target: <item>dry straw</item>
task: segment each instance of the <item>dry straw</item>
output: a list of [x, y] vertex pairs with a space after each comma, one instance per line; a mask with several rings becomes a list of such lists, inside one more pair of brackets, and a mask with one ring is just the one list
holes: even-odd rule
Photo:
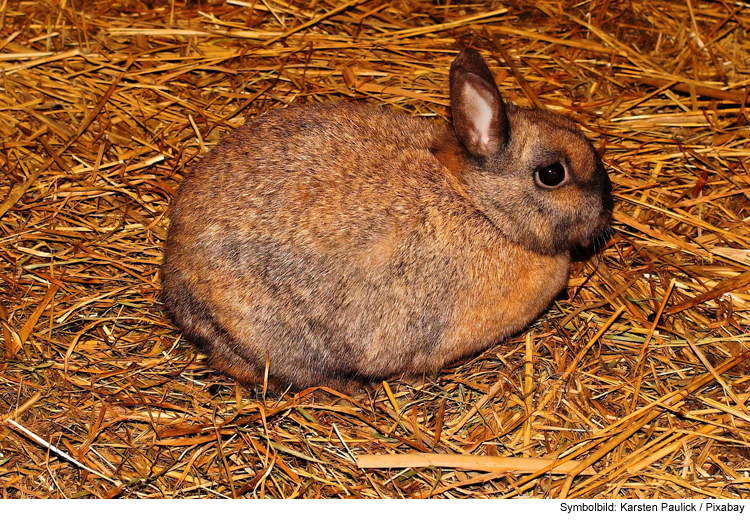
[[[0, 2], [0, 483], [2, 497], [629, 497], [633, 498], [750, 497], [750, 382], [748, 352], [750, 305], [750, 138], [747, 111], [750, 74], [750, 11], [745, 3], [665, 0], [477, 3], [373, 0], [292, 2], [263, 0], [9, 1]], [[183, 176], [205, 151], [248, 119], [285, 104], [361, 98], [427, 119], [448, 119], [447, 71], [458, 49], [469, 44], [483, 51], [509, 101], [561, 111], [580, 122], [603, 152], [616, 190], [615, 236], [595, 258], [575, 264], [568, 290], [528, 331], [434, 378], [408, 382], [395, 379], [351, 397], [322, 388], [270, 398], [214, 373], [165, 318], [159, 299], [159, 269], [171, 202]]]

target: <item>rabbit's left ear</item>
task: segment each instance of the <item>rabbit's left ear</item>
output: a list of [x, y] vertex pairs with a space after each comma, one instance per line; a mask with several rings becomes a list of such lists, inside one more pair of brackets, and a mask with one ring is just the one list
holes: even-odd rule
[[499, 92], [489, 67], [478, 52], [472, 49], [466, 48], [457, 57], [451, 65], [450, 74], [450, 93], [454, 128], [459, 139], [472, 155], [482, 157], [497, 153], [507, 143], [509, 136], [509, 126], [504, 102]]

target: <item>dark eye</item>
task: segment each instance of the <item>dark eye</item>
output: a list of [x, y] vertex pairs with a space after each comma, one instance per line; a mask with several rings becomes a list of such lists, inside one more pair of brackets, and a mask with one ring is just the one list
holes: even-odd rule
[[554, 188], [566, 181], [566, 170], [562, 163], [559, 162], [537, 169], [535, 176], [539, 184], [544, 187], [550, 188]]

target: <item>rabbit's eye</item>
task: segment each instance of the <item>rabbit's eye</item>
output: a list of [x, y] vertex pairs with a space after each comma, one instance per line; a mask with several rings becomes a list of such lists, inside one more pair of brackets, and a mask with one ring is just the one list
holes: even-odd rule
[[542, 186], [548, 188], [554, 188], [566, 181], [566, 168], [560, 163], [559, 162], [537, 169], [537, 170], [535, 175], [538, 183]]

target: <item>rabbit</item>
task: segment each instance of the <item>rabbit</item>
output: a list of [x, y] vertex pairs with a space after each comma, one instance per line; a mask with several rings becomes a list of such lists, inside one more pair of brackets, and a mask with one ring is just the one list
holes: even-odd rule
[[173, 207], [162, 272], [164, 304], [186, 337], [206, 351], [213, 366], [247, 386], [268, 382], [271, 389], [300, 389], [323, 385], [351, 393], [373, 382], [399, 376], [434, 375], [446, 365], [476, 354], [518, 332], [536, 318], [567, 285], [572, 249], [588, 246], [606, 234], [613, 212], [612, 186], [599, 155], [573, 120], [545, 110], [521, 108], [502, 99], [489, 67], [477, 51], [465, 48], [452, 63], [449, 74], [453, 127], [363, 102], [338, 102], [277, 109], [238, 128], [211, 150], [183, 181]]

